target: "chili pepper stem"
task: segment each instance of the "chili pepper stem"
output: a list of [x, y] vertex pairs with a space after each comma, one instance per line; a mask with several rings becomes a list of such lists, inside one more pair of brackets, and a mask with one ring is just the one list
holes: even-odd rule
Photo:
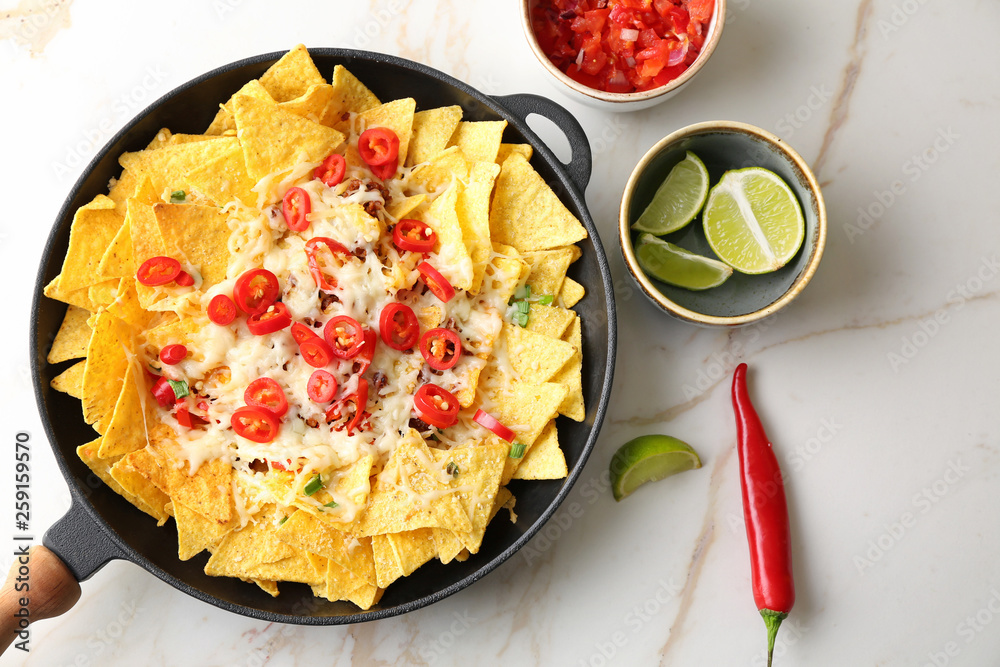
[[773, 651], [777, 632], [783, 620], [789, 615], [784, 612], [779, 612], [768, 609], [763, 609], [759, 611], [764, 620], [768, 633], [768, 656], [767, 667], [771, 667], [772, 663]]

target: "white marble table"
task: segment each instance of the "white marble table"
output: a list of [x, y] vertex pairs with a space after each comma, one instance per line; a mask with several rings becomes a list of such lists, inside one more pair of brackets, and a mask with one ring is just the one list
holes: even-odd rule
[[[6, 298], [0, 380], [4, 449], [11, 456], [16, 431], [32, 434], [35, 532], [39, 535], [69, 506], [69, 495], [44, 438], [30, 389], [27, 347], [31, 286], [50, 222], [84, 164], [110, 135], [146, 104], [203, 71], [246, 56], [296, 45], [363, 47], [427, 63], [492, 94], [534, 92], [554, 97], [577, 115], [590, 136], [596, 160], [587, 199], [612, 261], [622, 334], [614, 396], [598, 447], [559, 517], [558, 528], [469, 589], [413, 614], [352, 627], [273, 626], [228, 613], [187, 597], [132, 564], [114, 561], [83, 585], [83, 598], [66, 616], [32, 626], [31, 653], [8, 650], [0, 665], [317, 665], [321, 664], [762, 665], [765, 631], [751, 599], [728, 387], [728, 374], [740, 359], [750, 362], [755, 399], [788, 476], [798, 601], [780, 633], [775, 665], [992, 665], [1000, 662], [1000, 444], [995, 417], [1000, 390], [997, 205], [1000, 75], [994, 46], [1000, 8], [995, 2], [890, 0], [831, 3], [730, 0], [730, 21], [714, 58], [689, 88], [663, 105], [630, 116], [596, 112], [557, 96], [522, 40], [515, 3], [379, 0], [366, 3], [242, 0], [156, 2], [58, 2], [31, 25], [6, 18], [15, 0], [0, 0], [0, 137], [4, 211], [0, 219], [0, 261]], [[615, 235], [618, 200], [632, 165], [655, 140], [686, 124], [709, 119], [747, 121], [780, 134], [812, 164], [824, 188], [831, 223], [826, 255], [814, 280], [792, 307], [759, 326], [731, 332], [698, 329], [669, 320], [645, 300], [626, 278]], [[690, 442], [702, 454], [704, 468], [645, 488], [618, 505], [601, 478], [617, 445], [648, 431], [670, 433]], [[12, 546], [12, 463], [3, 462], [0, 484], [0, 536]], [[43, 3], [22, 0], [15, 9], [24, 12]]]

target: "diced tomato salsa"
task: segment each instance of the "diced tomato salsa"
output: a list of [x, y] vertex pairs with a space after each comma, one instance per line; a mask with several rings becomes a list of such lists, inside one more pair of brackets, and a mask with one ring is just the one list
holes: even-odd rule
[[663, 86], [677, 78], [697, 59], [704, 43], [709, 21], [715, 9], [715, 0], [538, 0], [532, 10], [532, 25], [541, 49], [558, 68], [576, 81], [594, 89], [616, 93], [643, 91]]

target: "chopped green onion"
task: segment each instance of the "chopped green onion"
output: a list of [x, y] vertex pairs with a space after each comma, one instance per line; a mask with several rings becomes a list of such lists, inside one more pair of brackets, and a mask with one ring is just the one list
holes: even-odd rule
[[186, 201], [186, 192], [183, 190], [172, 191], [170, 197], [170, 203], [180, 203]]
[[554, 295], [542, 295], [539, 299], [539, 304], [548, 306], [552, 304], [554, 300]]
[[287, 521], [288, 517], [289, 516], [283, 516], [280, 520], [278, 526], [282, 525]]
[[307, 482], [303, 489], [304, 494], [307, 496], [311, 496], [320, 490], [323, 486], [321, 476], [317, 473]]
[[522, 327], [526, 327], [529, 319], [527, 314], [519, 312], [516, 312], [512, 317], [514, 323]]
[[516, 305], [519, 312], [524, 314], [528, 314], [530, 309], [530, 303], [527, 301], [518, 301]]
[[453, 476], [453, 478], [458, 478], [460, 471], [458, 466], [453, 461], [448, 463], [446, 470], [447, 473]]
[[526, 445], [522, 443], [514, 443], [511, 447], [509, 457], [517, 459], [523, 457], [526, 449]]
[[338, 503], [336, 501], [332, 501], [330, 502], [325, 504], [324, 507], [330, 508], [334, 508], [338, 507]]
[[175, 400], [188, 396], [190, 392], [187, 384], [185, 381], [167, 380], [174, 392]]

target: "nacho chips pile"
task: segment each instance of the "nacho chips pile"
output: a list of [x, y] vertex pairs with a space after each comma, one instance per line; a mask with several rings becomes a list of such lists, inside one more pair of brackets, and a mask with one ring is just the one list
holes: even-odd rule
[[[464, 122], [460, 106], [417, 110], [413, 98], [383, 102], [340, 65], [327, 82], [300, 45], [225, 102], [204, 135], [159, 132], [145, 150], [121, 155], [122, 176], [76, 214], [62, 271], [45, 289], [46, 296], [71, 304], [48, 356], [52, 365], [78, 359], [52, 381], [53, 387], [81, 399], [84, 418], [98, 434], [77, 453], [111, 488], [162, 524], [174, 517], [181, 560], [209, 551], [206, 574], [241, 578], [276, 596], [279, 582], [307, 583], [317, 596], [370, 608], [388, 585], [432, 559], [463, 560], [478, 552], [488, 523], [506, 506], [514, 519], [510, 479], [558, 479], [568, 474], [556, 427], [558, 415], [583, 421], [581, 319], [571, 308], [585, 293], [566, 273], [587, 233], [530, 165], [531, 146], [502, 143], [506, 121]], [[276, 277], [281, 291], [267, 313], [286, 310], [292, 321], [323, 338], [325, 323], [345, 315], [376, 334], [369, 358], [332, 359], [322, 367], [338, 381], [333, 402], [317, 402], [306, 386], [316, 368], [307, 363], [289, 326], [255, 336], [244, 313], [226, 325], [209, 318], [209, 305], [219, 294], [231, 298], [240, 276], [264, 268]], [[421, 334], [438, 327], [457, 333], [462, 353], [451, 369], [433, 370], [417, 347], [399, 350], [385, 343], [379, 313], [395, 302], [415, 312]], [[244, 407], [248, 384], [261, 377], [278, 383], [287, 404], [267, 438], [237, 436], [232, 413]], [[372, 127], [389, 128], [399, 140], [397, 163], [387, 178], [378, 178], [359, 153], [358, 136]], [[428, 383], [444, 390], [462, 406], [453, 424], [435, 429], [414, 404], [414, 394]], [[430, 252], [402, 251], [393, 241], [393, 228], [403, 218], [420, 221], [433, 230], [436, 243]], [[281, 202], [291, 188], [302, 188], [312, 205], [304, 231], [291, 230]], [[152, 258], [177, 260], [185, 277], [158, 286], [136, 276]], [[344, 180], [332, 186], [314, 177], [320, 164], [334, 153], [345, 157]], [[349, 254], [323, 257], [319, 269], [306, 250], [317, 236], [341, 244]], [[416, 266], [430, 263], [456, 292], [444, 302]], [[330, 411], [363, 385], [370, 390], [351, 416]], [[509, 440], [479, 424], [479, 409], [514, 433]], [[184, 345], [180, 363], [166, 363], [165, 347]]]

